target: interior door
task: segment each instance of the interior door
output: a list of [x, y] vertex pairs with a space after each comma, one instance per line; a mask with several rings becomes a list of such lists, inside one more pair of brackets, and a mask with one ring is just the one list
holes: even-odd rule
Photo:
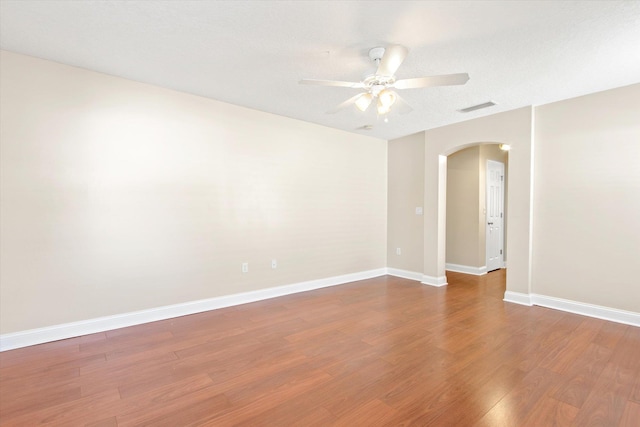
[[496, 161], [487, 160], [486, 177], [487, 181], [486, 200], [486, 263], [487, 271], [492, 271], [502, 268], [504, 265], [503, 247], [504, 243], [503, 233], [504, 213], [504, 164]]

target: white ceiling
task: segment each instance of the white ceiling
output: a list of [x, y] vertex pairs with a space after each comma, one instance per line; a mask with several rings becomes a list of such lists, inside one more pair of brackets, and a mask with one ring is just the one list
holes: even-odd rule
[[[452, 2], [342, 1], [0, 1], [0, 48], [30, 55], [340, 129], [389, 139], [448, 124], [529, 105], [538, 105], [611, 88], [640, 82], [640, 1], [458, 1]], [[405, 116], [392, 112], [387, 123], [376, 121], [375, 108], [364, 114], [353, 108], [329, 115], [324, 112], [359, 92], [355, 89], [298, 85], [302, 78], [358, 81], [376, 69], [366, 54], [371, 47], [402, 43], [410, 52], [397, 74], [398, 79], [465, 72], [472, 78], [463, 86], [403, 90], [401, 94], [415, 109]], [[498, 106], [466, 114], [456, 110], [491, 100]], [[374, 123], [373, 130], [357, 129]]]

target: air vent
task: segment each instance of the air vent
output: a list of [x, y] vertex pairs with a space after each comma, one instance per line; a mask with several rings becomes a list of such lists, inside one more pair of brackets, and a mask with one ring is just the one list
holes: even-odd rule
[[459, 112], [466, 113], [485, 108], [491, 107], [496, 105], [494, 102], [490, 101], [485, 103], [484, 103], [458, 110]]

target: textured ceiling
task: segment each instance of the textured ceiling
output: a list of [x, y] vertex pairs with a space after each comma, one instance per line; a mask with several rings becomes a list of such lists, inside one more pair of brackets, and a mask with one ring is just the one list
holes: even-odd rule
[[[468, 119], [530, 105], [538, 105], [624, 85], [640, 82], [640, 1], [457, 1], [453, 2], [343, 1], [7, 1], [0, 1], [0, 48], [190, 93], [348, 131], [389, 139]], [[402, 43], [410, 52], [397, 74], [397, 79], [466, 72], [472, 77], [465, 86], [405, 90], [400, 93], [415, 110], [404, 116], [392, 111], [387, 124], [376, 118], [374, 107], [364, 114], [352, 108], [331, 115], [326, 112], [359, 91], [349, 88], [298, 85], [302, 78], [358, 81], [376, 69], [366, 54], [371, 47]], [[497, 106], [465, 114], [456, 110], [491, 100]], [[362, 126], [373, 124], [372, 130], [362, 130]]]

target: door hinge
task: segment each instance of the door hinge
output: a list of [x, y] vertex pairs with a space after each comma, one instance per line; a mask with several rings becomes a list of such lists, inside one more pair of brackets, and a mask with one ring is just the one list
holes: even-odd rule
[[501, 176], [501, 181], [505, 180], [504, 179], [504, 176]]
[[503, 216], [503, 213], [500, 213], [500, 218], [504, 217]]
[[503, 252], [501, 249], [500, 252], [501, 256]]

